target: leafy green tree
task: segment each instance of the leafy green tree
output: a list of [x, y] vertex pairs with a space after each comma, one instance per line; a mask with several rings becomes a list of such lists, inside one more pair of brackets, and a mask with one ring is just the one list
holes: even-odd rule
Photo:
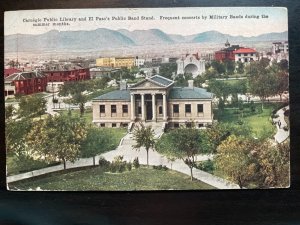
[[78, 81], [80, 82], [68, 82], [61, 86], [59, 93], [60, 96], [71, 96], [71, 98], [67, 100], [67, 102], [75, 105], [79, 105], [80, 113], [81, 117], [84, 113], [85, 109], [85, 103], [87, 102], [88, 98], [87, 96], [82, 93], [88, 89], [88, 83], [83, 81]]
[[178, 74], [175, 79], [176, 84], [174, 85], [181, 87], [186, 87], [188, 84], [188, 80], [191, 80], [193, 77], [191, 73], [189, 73], [182, 75], [183, 74]]
[[163, 63], [165, 64], [161, 64], [159, 71], [161, 76], [163, 76], [169, 79], [172, 79], [172, 74], [175, 73], [176, 73], [177, 69], [177, 64], [175, 63]]
[[193, 180], [193, 169], [196, 165], [195, 158], [198, 154], [208, 153], [204, 147], [203, 149], [202, 142], [202, 138], [201, 131], [193, 127], [191, 128], [186, 128], [180, 127], [182, 128], [175, 129], [163, 135], [159, 140], [156, 145], [156, 150], [161, 153], [165, 155], [169, 158], [176, 158], [180, 159], [190, 168], [190, 172], [191, 180]]
[[227, 75], [231, 75], [234, 74], [235, 68], [235, 62], [231, 60], [225, 60], [224, 63], [225, 68], [226, 72]]
[[105, 130], [94, 127], [92, 127], [87, 130], [87, 134], [86, 137], [82, 143], [80, 147], [81, 156], [84, 158], [93, 157], [93, 164], [95, 167], [95, 156], [96, 156], [109, 150], [110, 144], [110, 136]]
[[9, 106], [5, 106], [5, 121], [11, 120], [14, 114], [15, 110], [13, 106], [14, 105], [7, 105]]
[[280, 98], [281, 101], [282, 99], [282, 94], [286, 91], [288, 91], [289, 87], [289, 77], [287, 72], [280, 72], [276, 73], [276, 87], [277, 85], [276, 90], [277, 94], [279, 94]]
[[251, 152], [256, 148], [256, 144], [253, 140], [242, 137], [238, 137], [233, 135], [230, 136], [219, 145], [217, 149], [217, 153], [215, 157], [215, 162], [216, 168], [224, 173], [229, 180], [233, 182], [238, 184], [240, 188], [247, 187], [253, 180], [258, 171], [258, 168], [254, 158]]
[[133, 138], [137, 144], [133, 145], [134, 150], [135, 149], [140, 149], [141, 147], [145, 147], [147, 154], [147, 165], [149, 168], [149, 159], [148, 161], [149, 153], [149, 149], [152, 148], [153, 150], [155, 143], [154, 136], [154, 132], [151, 126], [147, 126], [147, 127], [142, 123], [139, 124], [139, 125], [134, 128]]
[[18, 119], [20, 120], [7, 119], [5, 122], [5, 141], [6, 151], [9, 155], [11, 153], [16, 156], [17, 156], [17, 158], [21, 159], [27, 156], [27, 151], [25, 141], [25, 137], [26, 135], [30, 130], [32, 126], [32, 123], [30, 119]]
[[219, 109], [223, 110], [224, 105], [227, 100], [227, 99], [231, 92], [231, 87], [227, 82], [216, 80], [210, 80], [209, 84], [209, 88], [208, 90], [212, 92], [219, 100]]
[[262, 103], [262, 111], [263, 109], [264, 103], [267, 98], [276, 94], [277, 90], [276, 80], [276, 76], [272, 73], [269, 72], [265, 73], [257, 73], [259, 74], [253, 76], [250, 78], [249, 85], [250, 93], [259, 97]]
[[237, 67], [238, 65], [237, 69], [237, 73], [242, 74], [245, 72], [244, 67], [244, 63], [240, 62], [237, 62]]
[[242, 125], [230, 123], [222, 123], [218, 122], [220, 123], [214, 123], [211, 128], [208, 129], [204, 132], [203, 137], [203, 142], [205, 142], [205, 145], [202, 145], [206, 147], [208, 152], [216, 153], [217, 151], [217, 147], [225, 140], [231, 135], [234, 135], [238, 137], [247, 137], [251, 136], [252, 132], [252, 130], [248, 123], [243, 123]]
[[288, 72], [288, 66], [289, 68], [288, 61], [286, 59], [282, 59], [279, 63], [279, 66], [280, 70], [284, 72]]
[[46, 107], [47, 101], [43, 98], [40, 96], [36, 96], [35, 94], [34, 96], [30, 96], [22, 97], [20, 100], [18, 112], [19, 117], [23, 117], [30, 118], [43, 115], [46, 111]]
[[216, 70], [219, 75], [225, 74], [226, 70], [224, 64], [218, 61], [214, 60], [211, 62], [211, 64], [212, 68]]
[[62, 115], [57, 116], [48, 116], [48, 118], [44, 120], [36, 122], [33, 127], [30, 131], [26, 136], [26, 145], [30, 147], [33, 152], [49, 161], [53, 161], [57, 159], [61, 160], [64, 165], [64, 169], [66, 169], [66, 162], [69, 161], [74, 162], [79, 156], [79, 151], [81, 143], [85, 138], [86, 134], [86, 126], [84, 120], [76, 117], [70, 117]]

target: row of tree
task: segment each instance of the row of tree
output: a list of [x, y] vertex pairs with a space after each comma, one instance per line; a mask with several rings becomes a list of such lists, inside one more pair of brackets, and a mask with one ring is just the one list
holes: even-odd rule
[[66, 162], [69, 161], [73, 162], [80, 157], [94, 157], [99, 154], [115, 148], [113, 137], [108, 131], [86, 124], [85, 120], [81, 118], [68, 115], [49, 116], [42, 120], [34, 121], [29, 118], [24, 118], [17, 120], [12, 119], [7, 113], [6, 118], [6, 130], [5, 134], [6, 142], [6, 150], [8, 154], [15, 155], [18, 160], [24, 160], [31, 158], [48, 162], [60, 161], [64, 163], [64, 168], [66, 168]]
[[279, 144], [275, 145], [265, 138], [255, 139], [251, 137], [251, 128], [247, 125], [243, 126], [219, 123], [214, 125], [211, 129], [203, 130], [195, 129], [193, 126], [190, 128], [183, 127], [172, 130], [164, 135], [155, 143], [153, 130], [150, 127], [140, 126], [134, 131], [134, 138], [136, 142], [135, 148], [145, 147], [147, 154], [147, 165], [148, 163], [148, 152], [151, 148], [168, 157], [171, 162], [177, 159], [181, 159], [190, 169], [191, 180], [193, 180], [193, 170], [196, 166], [196, 157], [201, 154], [215, 154], [214, 160], [216, 167], [221, 172], [230, 180], [238, 184], [240, 188], [247, 187], [286, 187], [289, 183], [289, 143]]

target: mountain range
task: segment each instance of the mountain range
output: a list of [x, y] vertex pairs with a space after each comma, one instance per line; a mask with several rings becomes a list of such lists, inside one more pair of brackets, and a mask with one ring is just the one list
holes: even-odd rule
[[89, 31], [60, 31], [54, 30], [41, 34], [36, 35], [30, 34], [20, 34], [6, 35], [5, 37], [4, 44], [5, 52], [16, 52], [50, 50], [90, 50], [136, 46], [155, 45], [161, 45], [183, 43], [225, 43], [227, 38], [231, 44], [245, 42], [280, 41], [284, 41], [288, 39], [288, 32], [268, 33], [252, 37], [234, 36], [216, 31], [209, 31], [191, 35], [182, 35], [168, 34], [158, 29], [140, 30], [129, 31], [125, 29], [113, 30], [102, 28], [98, 29]]

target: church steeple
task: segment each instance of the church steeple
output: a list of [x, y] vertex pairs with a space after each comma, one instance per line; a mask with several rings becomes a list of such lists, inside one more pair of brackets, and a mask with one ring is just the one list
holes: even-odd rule
[[225, 44], [225, 47], [230, 47], [230, 42], [229, 44], [228, 38]]

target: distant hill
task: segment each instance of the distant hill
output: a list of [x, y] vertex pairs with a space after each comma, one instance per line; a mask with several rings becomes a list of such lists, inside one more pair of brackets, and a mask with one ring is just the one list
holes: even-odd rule
[[187, 36], [171, 34], [168, 34], [158, 29], [140, 30], [129, 31], [124, 29], [116, 30], [118, 31], [102, 28], [90, 31], [62, 31], [52, 30], [43, 34], [36, 35], [20, 34], [9, 35], [5, 36], [4, 44], [5, 52], [16, 52], [18, 47], [18, 51], [43, 51], [64, 50], [81, 50], [98, 50], [108, 48], [112, 48], [149, 45], [157, 45], [181, 43], [224, 43], [228, 39], [231, 44], [237, 43], [252, 41], [254, 42], [269, 41], [279, 41], [288, 39], [288, 32], [274, 33], [269, 33], [251, 37], [238, 36], [234, 36], [216, 31], [209, 31]]

